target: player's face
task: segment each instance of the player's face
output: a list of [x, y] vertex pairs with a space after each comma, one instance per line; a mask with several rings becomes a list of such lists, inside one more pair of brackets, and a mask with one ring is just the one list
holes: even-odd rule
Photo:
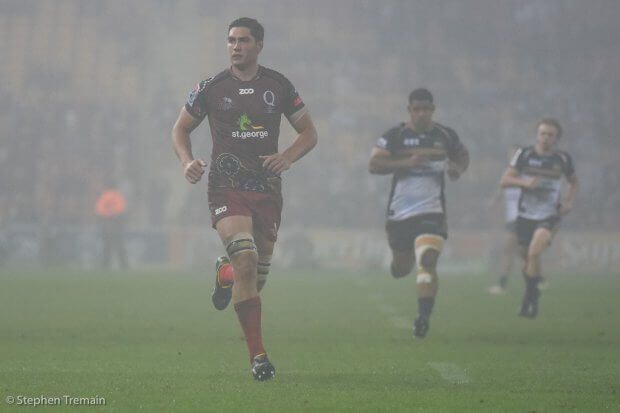
[[557, 142], [557, 135], [558, 131], [554, 126], [545, 124], [541, 124], [538, 128], [537, 133], [537, 142], [544, 151], [548, 151], [552, 149]]
[[252, 35], [250, 29], [245, 27], [232, 27], [229, 32], [227, 43], [230, 60], [232, 65], [241, 70], [257, 63], [258, 55], [262, 49], [262, 41], [257, 42], [256, 40]]
[[432, 124], [432, 118], [435, 107], [433, 103], [426, 101], [419, 101], [413, 100], [408, 108], [410, 114], [411, 120], [412, 125], [416, 128], [420, 128], [424, 129], [429, 128]]

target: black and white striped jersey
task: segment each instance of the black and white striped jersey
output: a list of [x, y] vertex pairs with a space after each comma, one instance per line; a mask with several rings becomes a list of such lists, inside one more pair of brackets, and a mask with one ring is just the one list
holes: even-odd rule
[[534, 220], [542, 220], [559, 215], [559, 205], [562, 194], [562, 176], [571, 179], [575, 173], [573, 163], [569, 154], [559, 150], [550, 154], [538, 154], [533, 146], [518, 149], [512, 159], [510, 165], [523, 177], [537, 177], [540, 185], [535, 189], [522, 188], [519, 203], [519, 216]]
[[404, 122], [383, 134], [377, 141], [376, 146], [390, 151], [395, 160], [413, 155], [418, 154], [428, 159], [423, 165], [413, 168], [406, 172], [400, 172], [393, 175], [391, 191], [388, 206], [387, 219], [391, 221], [398, 221], [422, 214], [429, 213], [445, 213], [444, 177], [449, 160], [457, 160], [463, 156], [468, 156], [465, 146], [461, 143], [457, 134], [450, 128], [437, 123], [427, 132], [417, 132], [408, 127]]

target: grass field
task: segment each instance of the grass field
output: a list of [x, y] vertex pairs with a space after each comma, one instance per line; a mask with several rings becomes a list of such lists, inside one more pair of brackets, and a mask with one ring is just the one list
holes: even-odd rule
[[[263, 325], [265, 344], [278, 371], [273, 381], [261, 384], [251, 378], [245, 345], [233, 309], [217, 313], [210, 304], [211, 274], [137, 273], [32, 273], [3, 271], [0, 280], [0, 411], [158, 411], [371, 412], [421, 411], [558, 412], [620, 411], [620, 274], [579, 277], [551, 273], [551, 288], [541, 297], [541, 313], [537, 320], [518, 319], [516, 312], [523, 287], [520, 277], [514, 276], [505, 297], [493, 297], [483, 294], [492, 277], [477, 275], [444, 277], [427, 339], [415, 340], [409, 327], [415, 310], [414, 279], [392, 280], [386, 274], [322, 272], [287, 273], [274, 271], [263, 294]], [[64, 406], [32, 407], [7, 405], [7, 396], [43, 396], [105, 397], [106, 406]]]

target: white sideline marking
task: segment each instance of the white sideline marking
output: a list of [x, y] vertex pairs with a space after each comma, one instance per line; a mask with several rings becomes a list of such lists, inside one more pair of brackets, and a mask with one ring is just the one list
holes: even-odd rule
[[429, 365], [440, 374], [441, 377], [447, 381], [454, 384], [465, 384], [470, 383], [470, 379], [465, 372], [465, 371], [455, 364], [451, 363], [439, 362], [429, 362]]

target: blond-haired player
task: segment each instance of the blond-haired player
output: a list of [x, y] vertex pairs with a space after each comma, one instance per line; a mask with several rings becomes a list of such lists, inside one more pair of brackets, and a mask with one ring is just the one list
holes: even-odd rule
[[[535, 145], [519, 149], [515, 154], [501, 180], [502, 187], [521, 187], [521, 193], [518, 207], [517, 234], [525, 264], [523, 274], [526, 284], [526, 288], [519, 315], [528, 318], [535, 318], [538, 312], [538, 302], [540, 293], [539, 284], [541, 280], [541, 255], [550, 243], [558, 227], [561, 217], [571, 210], [577, 192], [578, 182], [571, 157], [568, 153], [558, 149], [558, 142], [562, 134], [562, 129], [557, 119], [545, 118], [538, 123]], [[568, 189], [566, 194], [562, 194], [562, 177], [568, 181]]]

